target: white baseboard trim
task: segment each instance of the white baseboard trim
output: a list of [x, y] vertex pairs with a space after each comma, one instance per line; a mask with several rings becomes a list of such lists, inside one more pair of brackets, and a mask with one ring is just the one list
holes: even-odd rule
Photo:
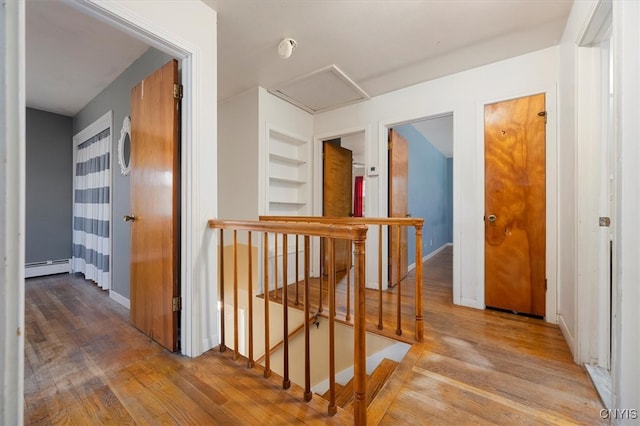
[[128, 309], [130, 309], [130, 300], [123, 296], [112, 290], [110, 290], [109, 293], [109, 297], [115, 301]]
[[560, 329], [575, 360], [577, 361], [578, 357], [576, 351], [575, 344], [575, 340], [567, 325], [563, 316], [558, 314], [558, 324]]
[[478, 309], [484, 309], [484, 306], [480, 307], [476, 299], [473, 299], [461, 297], [459, 305]]
[[30, 263], [25, 265], [25, 278], [29, 278], [57, 274], [66, 273], [70, 273], [70, 259], [61, 259], [59, 260], [51, 260], [40, 262]]
[[[431, 258], [447, 247], [454, 245], [451, 243], [446, 243], [423, 257], [422, 260], [423, 263]], [[415, 262], [408, 266], [408, 270], [410, 271], [414, 269], [416, 265]]]
[[[378, 290], [378, 282], [376, 281], [367, 281], [365, 285], [365, 287], [369, 289], [373, 289]], [[388, 284], [387, 283], [383, 283], [382, 289], [385, 290], [388, 288]]]

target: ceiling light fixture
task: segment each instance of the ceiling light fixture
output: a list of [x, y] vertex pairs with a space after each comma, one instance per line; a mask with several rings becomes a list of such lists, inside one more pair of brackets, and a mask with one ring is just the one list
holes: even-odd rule
[[291, 38], [285, 38], [278, 44], [278, 53], [280, 57], [284, 59], [288, 59], [291, 55], [293, 51], [297, 46], [297, 42]]

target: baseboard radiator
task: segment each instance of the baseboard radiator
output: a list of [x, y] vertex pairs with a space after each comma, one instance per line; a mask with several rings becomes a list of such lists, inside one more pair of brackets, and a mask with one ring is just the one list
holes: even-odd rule
[[29, 278], [41, 276], [57, 274], [70, 272], [70, 259], [59, 259], [57, 260], [50, 260], [38, 262], [27, 263], [25, 266], [25, 278]]

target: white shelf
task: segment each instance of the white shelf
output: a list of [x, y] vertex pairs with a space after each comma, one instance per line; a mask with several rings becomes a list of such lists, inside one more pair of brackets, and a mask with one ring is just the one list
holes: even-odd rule
[[302, 165], [306, 163], [306, 161], [296, 158], [284, 155], [274, 153], [270, 153], [269, 155], [271, 160], [274, 160], [292, 164], [297, 165]]
[[283, 200], [270, 200], [269, 203], [272, 204], [290, 205], [293, 206], [303, 206], [307, 204], [306, 202], [293, 201]]
[[288, 184], [299, 185], [306, 184], [307, 182], [303, 180], [292, 178], [279, 177], [275, 176], [270, 176], [269, 179], [270, 181], [283, 183]]

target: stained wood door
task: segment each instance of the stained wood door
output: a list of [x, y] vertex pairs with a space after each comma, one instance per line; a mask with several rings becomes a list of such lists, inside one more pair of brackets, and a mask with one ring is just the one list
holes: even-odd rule
[[532, 96], [486, 105], [484, 121], [485, 127], [485, 305], [517, 312], [545, 316], [545, 237], [546, 233], [545, 200], [545, 94]]
[[[390, 128], [388, 142], [388, 174], [389, 178], [388, 189], [388, 217], [409, 217], [408, 206], [408, 143], [405, 138]], [[389, 262], [388, 268], [389, 272], [389, 285], [393, 287], [408, 275], [407, 227], [400, 228], [400, 236], [398, 240], [397, 228], [393, 227], [389, 232], [388, 240]]]
[[[344, 217], [350, 217], [352, 213], [352, 151], [342, 147], [334, 143], [323, 142], [323, 216]], [[335, 244], [336, 272], [347, 270], [349, 243], [345, 240], [337, 240]], [[327, 272], [327, 261], [325, 256], [323, 271]]]
[[131, 211], [135, 219], [131, 224], [131, 309], [130, 314], [133, 325], [171, 351], [177, 350], [177, 330], [178, 312], [173, 310], [173, 299], [178, 296], [179, 230], [178, 213], [179, 163], [178, 114], [179, 100], [174, 97], [174, 84], [178, 84], [178, 63], [174, 59], [135, 86], [131, 93]]

